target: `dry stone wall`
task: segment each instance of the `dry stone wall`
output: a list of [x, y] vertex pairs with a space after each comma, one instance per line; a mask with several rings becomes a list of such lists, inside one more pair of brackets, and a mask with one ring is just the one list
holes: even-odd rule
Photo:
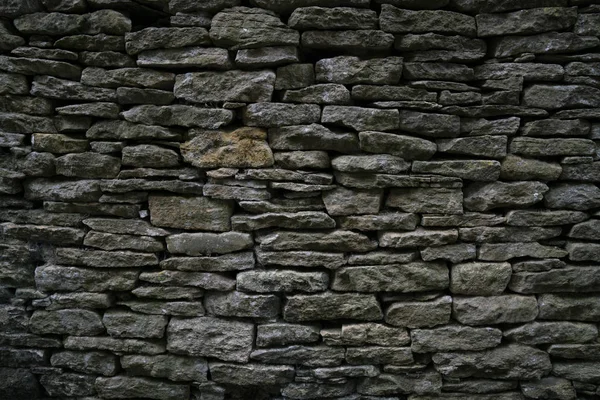
[[202, 400], [245, 399], [433, 400], [599, 399], [600, 393], [600, 156], [600, 3], [587, 0], [0, 0], [0, 398], [8, 400], [53, 398], [90, 400], [107, 399]]

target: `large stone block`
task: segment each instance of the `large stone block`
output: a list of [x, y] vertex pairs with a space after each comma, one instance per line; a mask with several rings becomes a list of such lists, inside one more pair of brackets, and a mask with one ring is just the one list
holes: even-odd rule
[[148, 200], [152, 224], [157, 226], [191, 230], [193, 229], [215, 231], [227, 231], [231, 228], [230, 220], [233, 210], [232, 202], [204, 197], [188, 197], [166, 196], [150, 196]]
[[348, 319], [363, 321], [370, 321], [382, 319], [382, 312], [379, 303], [374, 295], [351, 293], [336, 293], [328, 292], [323, 294], [311, 295], [296, 295], [288, 297], [287, 302], [284, 308], [284, 320], [291, 322]]
[[246, 71], [227, 71], [225, 72], [199, 72], [183, 74], [176, 77], [174, 93], [177, 98], [181, 98], [188, 101], [198, 103], [221, 102], [225, 101], [244, 102], [267, 102], [271, 100], [275, 79], [275, 73], [271, 71], [245, 72]]

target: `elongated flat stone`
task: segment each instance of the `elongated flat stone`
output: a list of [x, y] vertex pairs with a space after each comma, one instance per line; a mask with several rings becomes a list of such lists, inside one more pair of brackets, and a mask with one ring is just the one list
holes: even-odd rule
[[475, 325], [481, 325], [507, 323], [528, 322], [534, 320], [538, 314], [538, 308], [535, 296], [529, 296], [506, 294], [505, 295], [485, 297], [469, 297], [455, 296], [453, 300], [452, 311], [453, 317], [462, 324]]
[[153, 105], [141, 105], [132, 108], [123, 113], [123, 117], [130, 122], [148, 125], [181, 126], [186, 127], [196, 127], [210, 129], [217, 129], [230, 123], [233, 119], [233, 112], [229, 110], [213, 108], [202, 108], [184, 105], [155, 106]]
[[355, 252], [366, 252], [377, 248], [376, 242], [361, 234], [350, 231], [345, 231], [337, 230], [329, 233], [312, 233], [281, 231], [268, 234], [260, 238], [260, 248], [263, 250], [274, 250], [279, 251], [284, 250], [303, 250]]
[[244, 71], [228, 71], [226, 72], [203, 72], [189, 73], [177, 76], [174, 89], [175, 96], [192, 102], [201, 103], [230, 101], [243, 102], [270, 102], [276, 75], [271, 71], [246, 72]]
[[379, 304], [374, 295], [352, 293], [342, 294], [327, 292], [326, 293], [314, 295], [296, 295], [288, 297], [287, 302], [284, 308], [284, 320], [291, 322], [346, 319], [350, 319], [362, 321], [367, 321], [378, 320], [382, 318], [382, 312]]
[[532, 34], [553, 31], [561, 31], [573, 26], [577, 19], [577, 9], [573, 7], [569, 8], [553, 7], [527, 9], [504, 14], [479, 14], [476, 16], [478, 37], [524, 34]]
[[214, 254], [222, 254], [234, 252], [248, 248], [254, 244], [250, 234], [235, 232], [220, 233], [222, 234], [208, 233], [185, 233], [173, 235], [167, 237], [167, 247], [170, 252], [175, 253], [181, 253], [194, 256]]
[[445, 34], [458, 34], [468, 36], [476, 36], [476, 26], [474, 18], [466, 15], [454, 12], [437, 10], [413, 11], [402, 9], [389, 5], [383, 3], [380, 18], [380, 25], [383, 30], [387, 32], [398, 33], [420, 33], [433, 32]]

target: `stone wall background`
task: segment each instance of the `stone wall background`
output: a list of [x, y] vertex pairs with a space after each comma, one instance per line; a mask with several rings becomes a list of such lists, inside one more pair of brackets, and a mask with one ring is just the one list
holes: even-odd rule
[[600, 121], [600, 4], [591, 0], [76, 0], [2, 0], [0, 8], [0, 399], [225, 399], [562, 399], [598, 399], [600, 379], [600, 241]]

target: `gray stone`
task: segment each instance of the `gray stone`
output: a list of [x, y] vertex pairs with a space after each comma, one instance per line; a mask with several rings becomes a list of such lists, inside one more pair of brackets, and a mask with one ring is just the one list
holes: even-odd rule
[[596, 243], [579, 243], [567, 242], [566, 249], [569, 253], [569, 259], [573, 261], [598, 261], [600, 258], [600, 245]]
[[577, 19], [577, 9], [573, 7], [569, 8], [558, 8], [546, 7], [542, 9], [538, 8], [517, 11], [505, 14], [478, 14], [476, 18], [478, 35], [479, 37], [524, 34], [533, 34], [551, 31], [561, 31], [573, 26]]
[[470, 263], [456, 264], [452, 266], [451, 270], [450, 291], [455, 294], [482, 296], [491, 296], [503, 294], [511, 278], [512, 268], [509, 263], [488, 263], [472, 262]]
[[360, 216], [356, 215], [345, 216], [337, 219], [337, 224], [340, 229], [368, 231], [387, 230], [414, 230], [420, 219], [415, 214], [387, 212], [383, 212], [375, 215], [364, 215]]
[[233, 119], [233, 112], [229, 110], [213, 108], [202, 108], [184, 105], [155, 106], [153, 105], [141, 105], [132, 108], [122, 114], [125, 119], [130, 122], [148, 125], [180, 126], [189, 127], [196, 127], [210, 129], [217, 129], [230, 123]]
[[568, 252], [559, 247], [542, 245], [536, 242], [524, 243], [513, 243], [491, 244], [484, 244], [480, 246], [479, 253], [479, 257], [481, 260], [492, 261], [505, 261], [514, 258], [522, 257], [543, 258], [550, 258], [554, 257], [558, 258], [566, 256]]
[[600, 181], [599, 177], [600, 166], [600, 162], [592, 162], [593, 163], [570, 164], [563, 164], [563, 170], [560, 179], [567, 180], [572, 180], [588, 182], [596, 182]]
[[278, 150], [329, 150], [347, 152], [353, 153], [359, 151], [359, 141], [356, 133], [341, 133], [332, 131], [321, 125], [315, 124], [307, 125], [287, 126], [279, 128], [273, 128], [268, 131], [270, 148]]
[[458, 240], [458, 232], [455, 230], [428, 230], [421, 228], [415, 230], [410, 232], [378, 232], [379, 247], [407, 248], [416, 247], [438, 246], [452, 244]]
[[242, 68], [247, 68], [252, 69], [277, 66], [279, 65], [293, 63], [300, 61], [297, 48], [293, 46], [274, 46], [270, 47], [265, 47], [254, 49], [246, 49], [238, 50], [235, 60], [236, 65]]
[[438, 151], [445, 153], [472, 156], [477, 156], [501, 159], [506, 157], [508, 140], [506, 136], [486, 136], [488, 135], [451, 139], [440, 139], [436, 141]]
[[55, 36], [68, 35], [74, 33], [78, 33], [84, 26], [86, 19], [84, 16], [70, 14], [56, 13], [44, 13], [40, 12], [25, 15], [17, 18], [14, 21], [15, 26], [20, 33], [31, 35], [51, 35]]
[[475, 183], [470, 185], [465, 188], [464, 199], [465, 208], [474, 211], [487, 211], [495, 208], [504, 207], [522, 207], [532, 205], [540, 201], [544, 198], [544, 194], [549, 191], [549, 187], [540, 182], [519, 182], [511, 183], [496, 182], [492, 183]]
[[415, 262], [405, 264], [373, 266], [355, 266], [343, 267], [335, 271], [334, 279], [331, 285], [333, 290], [342, 291], [371, 292], [411, 292], [441, 290], [447, 289], [449, 283], [448, 270], [445, 263], [437, 262]]
[[185, 233], [173, 235], [167, 237], [167, 247], [170, 252], [175, 253], [181, 253], [194, 256], [209, 254], [222, 254], [234, 252], [248, 248], [254, 244], [250, 234], [234, 232], [220, 233], [222, 234], [208, 233]]
[[59, 115], [82, 116], [88, 116], [93, 117], [114, 119], [118, 117], [119, 111], [119, 107], [116, 103], [102, 102], [98, 102], [94, 103], [90, 103], [71, 105], [55, 108]]
[[554, 136], [568, 136], [566, 137], [575, 136], [587, 136], [590, 132], [591, 126], [589, 122], [581, 119], [572, 120], [546, 119], [544, 120], [534, 121], [526, 123], [522, 129], [522, 134], [525, 136], [541, 137]]
[[468, 227], [459, 229], [459, 237], [461, 241], [466, 242], [491, 243], [500, 242], [515, 242], [522, 243], [554, 238], [561, 234], [561, 228], [523, 227]]
[[70, 336], [65, 338], [64, 343], [64, 348], [70, 350], [81, 350], [85, 351], [90, 350], [108, 350], [113, 352], [124, 353], [159, 354], [165, 352], [165, 345], [153, 342], [135, 339], [119, 339], [108, 337], [92, 337]]
[[205, 295], [204, 304], [208, 313], [212, 315], [229, 317], [252, 318], [271, 319], [276, 318], [280, 310], [280, 302], [279, 298], [272, 294], [266, 295], [251, 295], [236, 291], [224, 293], [210, 293]]
[[513, 264], [513, 273], [526, 272], [539, 272], [548, 271], [554, 269], [558, 269], [566, 267], [566, 262], [556, 259], [546, 259], [542, 260], [536, 260], [524, 261], [518, 262]]
[[463, 213], [462, 202], [462, 191], [459, 189], [433, 188], [409, 188], [405, 189], [392, 189], [386, 201], [386, 206], [394, 208], [398, 208], [406, 212], [421, 213], [461, 214]]
[[416, 133], [420, 135], [433, 138], [454, 137], [458, 136], [460, 132], [460, 118], [457, 116], [441, 114], [423, 113], [412, 111], [402, 111], [400, 114], [400, 129], [407, 132]]
[[112, 376], [116, 374], [118, 370], [118, 357], [110, 353], [102, 352], [80, 352], [64, 350], [55, 353], [51, 356], [50, 361], [53, 367], [63, 367], [71, 369], [77, 372], [91, 374], [97, 374], [107, 376]]
[[259, 168], [272, 166], [274, 162], [272, 152], [266, 141], [268, 132], [259, 128], [244, 127], [229, 131], [205, 131], [179, 147], [185, 161], [197, 167], [204, 168], [226, 167], [233, 168]]
[[439, 373], [432, 371], [415, 374], [394, 374], [386, 373], [373, 377], [368, 377], [358, 382], [357, 389], [360, 394], [379, 396], [384, 395], [411, 394], [411, 398], [420, 399], [425, 398], [418, 395], [424, 395], [429, 394], [434, 395], [440, 392], [442, 385], [442, 380]]
[[159, 338], [163, 337], [165, 328], [167, 324], [167, 318], [163, 316], [153, 316], [117, 310], [109, 310], [104, 313], [102, 321], [109, 335], [113, 337], [132, 338]]
[[360, 191], [347, 189], [342, 187], [339, 187], [331, 191], [323, 192], [323, 201], [329, 215], [334, 216], [364, 214], [378, 214], [383, 197], [383, 190], [364, 190]]
[[247, 106], [243, 114], [243, 118], [244, 124], [250, 126], [273, 127], [307, 124], [315, 123], [320, 121], [321, 111], [319, 105], [295, 105], [283, 103], [255, 103]]
[[509, 323], [528, 322], [534, 320], [538, 314], [538, 306], [535, 296], [526, 296], [510, 294], [499, 295], [501, 296], [477, 297], [467, 297], [457, 296], [453, 298], [452, 312], [453, 318], [462, 324], [471, 325], [480, 325]]
[[82, 222], [88, 227], [93, 230], [98, 231], [119, 234], [124, 234], [150, 236], [154, 237], [157, 236], [166, 236], [170, 233], [163, 229], [152, 226], [149, 222], [141, 220], [129, 219], [95, 218], [87, 218]]
[[146, 50], [165, 48], [165, 49], [187, 47], [201, 45], [210, 45], [211, 43], [207, 30], [201, 27], [186, 27], [178, 28], [174, 27], [164, 28], [158, 28], [150, 27], [134, 32], [125, 34], [126, 48], [128, 54], [134, 55]]
[[95, 387], [101, 397], [108, 398], [132, 398], [141, 397], [159, 400], [174, 400], [189, 397], [189, 385], [173, 384], [140, 377], [117, 376], [115, 377], [97, 377]]
[[466, 62], [475, 61], [485, 58], [487, 46], [483, 40], [470, 38], [458, 35], [452, 36], [448, 36], [434, 33], [416, 34], [408, 33], [408, 34], [396, 36], [395, 49], [404, 52], [410, 52], [407, 56], [407, 61], [416, 62]]
[[29, 85], [27, 81], [26, 77], [20, 74], [8, 73], [1, 73], [0, 76], [2, 80], [0, 84], [0, 94], [12, 94], [19, 95], [28, 94], [29, 90]]
[[154, 196], [150, 196], [148, 200], [151, 220], [153, 225], [163, 227], [183, 229], [189, 230], [194, 229], [214, 231], [227, 231], [231, 228], [230, 219], [233, 212], [233, 206], [231, 202], [203, 197]]
[[433, 11], [429, 10], [421, 11], [411, 11], [398, 8], [391, 5], [383, 4], [381, 9], [380, 20], [381, 29], [387, 32], [398, 33], [421, 33], [434, 32], [444, 34], [456, 34], [468, 36], [476, 36], [476, 26], [474, 18], [463, 14], [447, 11]]
[[414, 361], [410, 347], [396, 347], [364, 346], [359, 348], [348, 348], [346, 352], [346, 363], [353, 365], [362, 365], [379, 363], [384, 364], [401, 365], [412, 364]]
[[174, 14], [177, 13], [200, 12], [201, 15], [206, 12], [214, 14], [225, 8], [239, 6], [241, 2], [240, 0], [208, 0], [201, 3], [191, 0], [171, 0], [169, 3], [169, 11]]
[[403, 59], [399, 57], [376, 58], [376, 59], [365, 60], [352, 56], [339, 56], [333, 58], [318, 60], [315, 65], [315, 69], [317, 81], [344, 84], [374, 84], [378, 85], [385, 84], [392, 85], [398, 83], [402, 75]]
[[129, 374], [147, 376], [158, 378], [165, 378], [174, 381], [189, 381], [202, 382], [207, 380], [208, 365], [204, 359], [172, 355], [123, 355], [120, 360], [121, 365]]
[[46, 226], [42, 225], [18, 225], [10, 223], [0, 223], [0, 229], [5, 237], [34, 241], [55, 243], [65, 245], [79, 245], [82, 243], [84, 234], [83, 231], [77, 229], [65, 227]]
[[292, 381], [295, 374], [294, 366], [275, 366], [256, 364], [248, 364], [244, 365], [215, 362], [211, 362], [209, 365], [211, 373], [211, 379], [217, 382], [225, 384], [231, 384], [245, 387], [252, 386], [280, 386]]
[[0, 113], [0, 129], [9, 132], [20, 133], [24, 133], [47, 132], [47, 134], [56, 133], [56, 129], [51, 119], [44, 117], [37, 117], [19, 113]]
[[549, 192], [545, 196], [545, 206], [552, 209], [565, 209], [581, 211], [585, 211], [592, 208], [600, 206], [600, 190], [595, 184], [577, 183], [562, 183], [551, 187]]
[[287, 297], [287, 302], [284, 307], [284, 320], [290, 322], [297, 322], [323, 320], [350, 319], [364, 321], [378, 320], [382, 318], [382, 312], [379, 303], [374, 295], [351, 293], [337, 294], [339, 293], [325, 292], [327, 293], [312, 295], [295, 295]]
[[142, 272], [139, 277], [140, 280], [167, 286], [190, 286], [202, 288], [207, 290], [224, 291], [232, 290], [235, 286], [235, 280], [217, 273], [205, 272], [187, 272], [179, 271], [165, 270], [158, 272]]
[[291, 45], [299, 45], [299, 33], [287, 27], [275, 14], [258, 8], [234, 7], [234, 8], [223, 10], [213, 17], [210, 32], [210, 37], [213, 43], [219, 47], [225, 47], [231, 50], [235, 50], [268, 46]]
[[421, 173], [437, 174], [447, 176], [451, 176], [474, 181], [495, 181], [499, 179], [501, 166], [499, 161], [483, 160], [453, 160], [449, 161], [414, 161], [412, 165], [412, 172]]
[[194, 356], [209, 356], [226, 361], [241, 362], [247, 362], [251, 352], [255, 329], [253, 324], [245, 322], [230, 321], [211, 317], [199, 317], [201, 318], [183, 319], [174, 318], [170, 320], [167, 331], [167, 347], [170, 352], [177, 354], [182, 354]]
[[596, 322], [600, 317], [597, 307], [600, 300], [595, 294], [541, 294], [538, 300], [540, 312], [539, 319], [546, 320], [558, 320]]
[[384, 101], [413, 101], [417, 100], [421, 101], [434, 102], [437, 100], [436, 94], [423, 89], [416, 89], [405, 86], [393, 86], [387, 85], [383, 86], [369, 85], [357, 85], [352, 87], [352, 98], [357, 100]]
[[512, 140], [509, 149], [511, 153], [519, 154], [527, 156], [540, 157], [563, 156], [568, 156], [591, 155], [595, 153], [595, 146], [591, 140], [585, 139], [547, 139], [520, 137]]
[[295, 213], [268, 213], [257, 215], [236, 215], [232, 217], [231, 222], [234, 230], [243, 231], [250, 231], [273, 227], [297, 229], [321, 229], [334, 228], [336, 224], [334, 220], [326, 214], [321, 212], [314, 212], [307, 211]]
[[175, 96], [192, 102], [201, 103], [229, 101], [246, 102], [259, 102], [270, 101], [275, 80], [275, 74], [271, 71], [246, 72], [240, 71], [228, 71], [226, 72], [203, 72], [189, 73], [177, 76], [175, 84]]
[[[523, 53], [531, 53], [536, 54], [545, 53], [566, 53], [575, 52], [595, 47], [600, 43], [600, 39], [593, 36], [578, 36], [569, 32], [552, 32], [529, 36], [505, 36], [498, 39], [492, 53], [493, 56], [499, 58], [516, 56]], [[545, 101], [542, 98], [538, 101]]]
[[[523, 272], [514, 274], [511, 281], [509, 288], [514, 291], [520, 293], [573, 292], [593, 292], [599, 278], [593, 267], [581, 267], [577, 266], [538, 272]], [[576, 259], [581, 261], [589, 259], [594, 259], [594, 257], [577, 257], [578, 253], [574, 252], [568, 244], [566, 249], [570, 251], [570, 260]], [[587, 252], [591, 251], [587, 244], [582, 244], [583, 251]]]
[[[482, 79], [494, 80], [487, 84], [488, 88], [493, 89], [491, 86], [495, 80], [506, 80], [507, 83], [520, 78], [518, 82], [527, 81], [561, 81], [564, 75], [564, 70], [562, 66], [553, 64], [529, 63], [491, 63], [475, 67], [475, 78]], [[507, 89], [515, 89], [522, 90], [522, 82], [518, 87], [504, 88]], [[538, 123], [543, 121], [534, 121]]]
[[112, 296], [108, 294], [83, 292], [74, 292], [72, 293], [55, 293], [43, 299], [32, 301], [36, 305], [44, 305], [47, 311], [51, 311], [60, 309], [71, 308], [100, 309], [104, 309], [109, 307], [114, 303]]
[[377, 247], [376, 242], [361, 234], [350, 231], [335, 230], [325, 233], [317, 233], [280, 231], [267, 234], [257, 239], [262, 250], [273, 250], [277, 251], [298, 250], [332, 251], [341, 252], [365, 252], [373, 250]]
[[452, 304], [452, 298], [449, 296], [444, 296], [439, 298], [427, 301], [406, 301], [393, 303], [385, 310], [385, 321], [389, 324], [396, 326], [411, 328], [418, 328], [433, 327], [439, 325], [447, 324], [450, 320]]
[[98, 313], [89, 310], [73, 309], [65, 309], [54, 311], [43, 311], [39, 310], [34, 312], [30, 321], [30, 328], [31, 332], [39, 334], [55, 334], [78, 335], [96, 335], [104, 332], [104, 327]]
[[[282, 14], [289, 14], [297, 8], [323, 5], [320, 0], [291, 0], [287, 1], [275, 0], [253, 0], [253, 2], [256, 6]], [[326, 4], [327, 7], [347, 7], [368, 8], [370, 2], [366, 0], [328, 0]]]
[[392, 155], [400, 157], [406, 160], [428, 160], [436, 153], [436, 146], [433, 142], [423, 139], [411, 136], [380, 132], [367, 131], [367, 132], [359, 132], [360, 144], [361, 149], [367, 152], [374, 153], [379, 153], [386, 152]]
[[174, 73], [162, 72], [148, 69], [134, 68], [125, 68], [110, 70], [94, 67], [88, 67], [83, 70], [81, 77], [81, 83], [88, 86], [94, 86], [108, 88], [116, 88], [122, 86], [128, 86], [169, 90], [173, 88], [175, 77]]
[[277, 323], [263, 324], [257, 326], [257, 330], [256, 345], [259, 347], [264, 347], [285, 346], [290, 344], [313, 343], [319, 341], [320, 337], [319, 332], [319, 327], [315, 325], [292, 324], [288, 323], [278, 322]]
[[116, 177], [121, 167], [121, 163], [119, 158], [111, 156], [92, 153], [82, 153], [78, 154], [70, 154], [60, 157], [55, 160], [56, 174], [72, 177], [91, 178], [112, 178]]
[[26, 181], [24, 185], [25, 198], [31, 200], [75, 201], [90, 202], [97, 201], [101, 194], [98, 181], [89, 180], [69, 181], [59, 181], [42, 178], [35, 179]]
[[378, 130], [382, 131], [398, 129], [399, 125], [399, 114], [397, 110], [387, 110], [371, 109], [359, 107], [329, 106], [324, 106], [321, 122], [348, 127], [360, 131]]
[[204, 291], [201, 289], [193, 287], [187, 287], [177, 286], [167, 287], [147, 285], [142, 285], [131, 291], [136, 297], [146, 299], [178, 300], [182, 299], [185, 300], [193, 300], [202, 297]]
[[594, 107], [600, 107], [600, 102], [597, 97], [600, 95], [600, 90], [592, 87], [580, 85], [533, 85], [524, 91], [523, 104], [528, 106], [548, 109], [569, 108]]
[[[399, 346], [410, 344], [410, 338], [405, 328], [398, 328], [390, 327], [384, 324], [376, 323], [353, 323], [342, 325], [340, 343], [341, 345], [350, 346], [363, 346], [367, 345], [386, 346], [394, 346], [398, 349], [402, 349]], [[405, 350], [399, 350], [400, 353], [406, 353]], [[374, 349], [379, 349], [374, 347]]]
[[477, 251], [475, 245], [461, 243], [455, 244], [443, 246], [425, 248], [420, 251], [421, 258], [425, 261], [441, 260], [440, 259], [449, 261], [453, 263], [457, 263], [463, 261], [475, 259]]
[[73, 153], [84, 153], [88, 148], [88, 141], [83, 139], [77, 139], [67, 135], [59, 134], [54, 134], [34, 133], [32, 136], [32, 146], [33, 150], [41, 152], [46, 152], [58, 154]]
[[548, 374], [552, 368], [548, 354], [536, 348], [517, 344], [510, 344], [489, 350], [467, 353], [436, 353], [433, 358], [436, 369], [445, 376], [458, 378], [473, 377], [487, 377], [492, 374], [499, 379], [521, 379], [525, 380], [538, 379]]
[[548, 347], [548, 351], [551, 356], [563, 359], [595, 360], [598, 360], [600, 347], [598, 344], [590, 343], [592, 344], [558, 344], [552, 345]]
[[516, 117], [512, 117], [496, 120], [489, 120], [482, 118], [461, 118], [461, 134], [466, 134], [466, 136], [502, 135], [513, 136], [517, 134], [520, 126], [520, 118]]
[[312, 85], [315, 81], [315, 74], [313, 64], [292, 64], [286, 66], [278, 67], [276, 73], [275, 90], [293, 89], [298, 89]]
[[343, 253], [332, 253], [309, 251], [294, 251], [276, 252], [264, 251], [257, 247], [255, 250], [257, 261], [260, 265], [276, 265], [292, 267], [323, 267], [329, 269], [336, 269], [346, 263]]
[[329, 275], [324, 272], [299, 272], [288, 270], [278, 270], [276, 271], [268, 270], [241, 271], [237, 276], [237, 289], [242, 291], [249, 292], [265, 293], [274, 292], [301, 292], [308, 293], [325, 291], [329, 283]]
[[37, 286], [40, 290], [53, 291], [71, 291], [84, 290], [92, 292], [100, 292], [109, 290], [118, 291], [124, 291], [131, 290], [135, 287], [140, 270], [124, 269], [90, 269], [75, 267], [69, 267], [50, 265], [44, 265], [35, 269], [35, 281]]
[[50, 396], [82, 396], [91, 395], [95, 393], [94, 383], [96, 378], [93, 376], [70, 373], [62, 373], [58, 374], [54, 373], [50, 373], [42, 376], [40, 382]]
[[168, 128], [138, 124], [125, 121], [101, 121], [96, 123], [87, 131], [86, 136], [90, 139], [109, 139], [116, 140], [133, 139], [137, 140], [150, 139], [179, 139], [181, 135], [177, 132]]
[[308, 103], [323, 104], [349, 104], [351, 100], [350, 96], [350, 92], [344, 85], [336, 84], [319, 84], [296, 90], [288, 90], [283, 93], [282, 102]]
[[252, 352], [251, 359], [266, 364], [288, 364], [299, 365], [309, 367], [331, 367], [340, 365], [344, 359], [345, 352], [343, 348], [330, 347], [321, 345], [319, 346], [307, 346], [296, 345], [288, 347], [267, 349], [258, 349]]
[[520, 386], [522, 392], [527, 398], [540, 399], [572, 400], [577, 398], [576, 396], [576, 392], [571, 382], [566, 379], [553, 377], [545, 377], [538, 381], [522, 382]]
[[430, 63], [408, 62], [404, 64], [403, 76], [407, 79], [414, 80], [437, 80], [456, 81], [460, 82], [474, 80], [474, 73], [473, 69], [463, 64], [447, 63]]
[[293, 151], [289, 152], [279, 152], [274, 154], [274, 158], [276, 166], [288, 169], [327, 169], [331, 165], [328, 153], [324, 151]]
[[106, 68], [110, 67], [117, 68], [136, 67], [136, 63], [133, 58], [123, 53], [112, 51], [101, 51], [97, 52], [91, 51], [84, 51], [80, 53], [80, 61], [83, 65], [97, 67]]
[[301, 30], [322, 29], [378, 29], [378, 21], [377, 14], [372, 10], [343, 7], [326, 8], [324, 7], [304, 7], [295, 9], [288, 20], [288, 25], [293, 29]]
[[533, 180], [550, 181], [558, 179], [562, 172], [562, 168], [560, 164], [541, 161], [536, 159], [524, 158], [515, 155], [509, 154], [502, 162], [500, 177], [505, 180]]
[[583, 343], [592, 341], [598, 337], [598, 330], [595, 325], [575, 322], [532, 322], [521, 326], [509, 329], [504, 331], [504, 335], [507, 339], [512, 341], [530, 345], [548, 344], [555, 343]]
[[120, 104], [153, 104], [157, 105], [170, 104], [175, 98], [172, 93], [173, 92], [155, 89], [146, 89], [123, 87], [117, 88], [117, 99]]
[[88, 267], [105, 268], [129, 268], [134, 267], [158, 265], [158, 259], [154, 254], [130, 252], [128, 251], [106, 251], [75, 248], [60, 248], [56, 250], [56, 261], [62, 264], [75, 265], [79, 265]]
[[588, 239], [593, 240], [600, 235], [600, 220], [591, 220], [579, 223], [573, 226], [568, 234], [568, 236], [572, 238], [583, 239]]
[[95, 101], [104, 102], [117, 101], [116, 93], [114, 89], [107, 89], [96, 87], [91, 87], [78, 82], [56, 78], [46, 75], [34, 77], [30, 94], [37, 96], [53, 99], [69, 100], [74, 101]]
[[476, 328], [467, 326], [453, 325], [446, 326], [433, 329], [413, 329], [411, 332], [411, 350], [416, 353], [433, 353], [462, 350], [463, 351], [477, 351], [495, 347], [500, 344], [502, 337], [502, 333], [499, 329], [486, 327], [482, 328]]
[[307, 31], [302, 34], [302, 47], [311, 49], [330, 50], [337, 52], [344, 52], [352, 54], [363, 54], [369, 52], [381, 52], [392, 48], [394, 41], [393, 35], [384, 32], [380, 30], [348, 30], [346, 31]]

